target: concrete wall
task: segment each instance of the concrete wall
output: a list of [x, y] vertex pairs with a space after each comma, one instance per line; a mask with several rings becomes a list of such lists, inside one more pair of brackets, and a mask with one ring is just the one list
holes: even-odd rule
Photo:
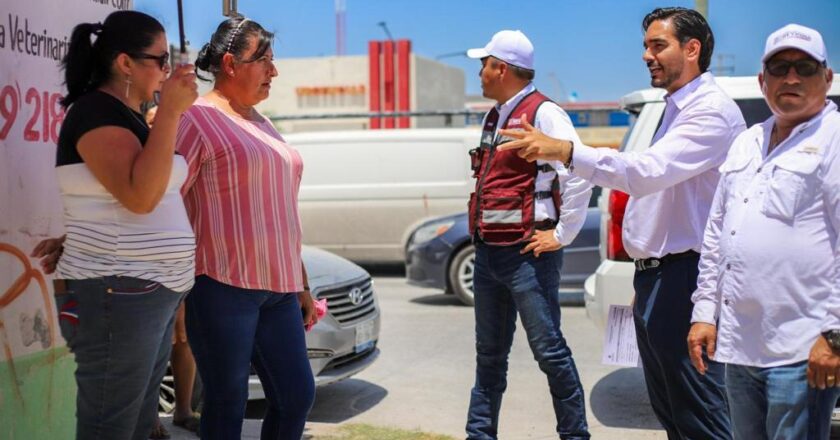
[[[260, 104], [258, 109], [266, 115], [291, 115], [362, 112], [368, 111], [368, 57], [364, 55], [357, 56], [297, 58], [281, 59], [275, 62], [279, 75], [273, 82], [269, 98]], [[284, 132], [359, 129], [368, 128], [368, 118], [358, 119], [302, 120], [278, 122], [278, 127]], [[304, 102], [295, 91], [299, 87], [357, 86], [362, 84], [366, 89], [360, 100], [345, 99], [344, 101], [324, 99], [320, 102]]]
[[[411, 107], [415, 110], [448, 110], [463, 109], [466, 101], [465, 92], [465, 76], [463, 70], [440, 63], [436, 61], [413, 54], [411, 58], [411, 79], [413, 83], [411, 89]], [[446, 126], [446, 117], [419, 117], [413, 118], [412, 127], [421, 128], [442, 127]], [[464, 127], [464, 117], [455, 117], [452, 123], [452, 127]]]
[[[369, 112], [369, 71], [367, 54], [358, 56], [297, 58], [281, 59], [275, 62], [280, 75], [274, 80], [269, 98], [257, 107], [265, 115], [294, 115], [365, 112]], [[410, 109], [415, 110], [442, 110], [463, 109], [465, 100], [465, 81], [463, 70], [412, 54], [410, 62]], [[275, 123], [282, 132], [286, 132], [367, 129], [369, 125], [369, 118], [341, 119], [293, 120]], [[366, 92], [358, 99], [316, 99], [307, 101], [296, 92], [299, 88], [338, 87], [341, 86], [364, 86]], [[445, 117], [417, 117], [412, 119], [412, 128], [446, 127]], [[463, 117], [456, 117], [451, 126], [464, 126]]]

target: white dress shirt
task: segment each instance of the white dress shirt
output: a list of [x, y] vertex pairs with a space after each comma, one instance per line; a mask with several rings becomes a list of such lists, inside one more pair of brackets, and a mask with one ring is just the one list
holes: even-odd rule
[[[557, 171], [563, 201], [557, 225], [554, 232], [555, 239], [563, 246], [569, 245], [578, 234], [584, 223], [593, 185], [580, 178], [572, 176], [560, 161], [551, 161], [547, 162], [538, 160], [537, 165], [547, 163], [553, 166]], [[535, 128], [552, 137], [572, 140], [577, 145], [580, 140], [568, 115], [556, 104], [552, 102], [547, 102], [539, 106], [535, 116]], [[536, 90], [535, 86], [531, 83], [503, 104], [494, 106], [499, 113], [499, 121], [496, 128], [504, 126], [510, 113], [526, 95]], [[535, 221], [558, 219], [552, 198], [535, 200]], [[551, 191], [551, 184], [554, 177], [553, 173], [538, 172], [535, 184], [535, 192]]]
[[665, 96], [666, 106], [662, 121], [650, 148], [641, 152], [620, 152], [607, 148], [594, 148], [575, 143], [573, 155], [574, 173], [594, 184], [623, 191], [630, 195], [623, 223], [623, 243], [629, 256], [636, 259], [662, 256], [692, 250], [699, 251], [708, 214], [719, 176], [717, 168], [723, 161], [730, 145], [737, 135], [745, 129], [745, 123], [739, 108], [716, 84], [711, 73], [707, 72], [696, 78], [671, 95]]
[[754, 126], [737, 138], [726, 160], [720, 169], [722, 175], [705, 233], [697, 289], [693, 295], [694, 306], [692, 322], [717, 323], [718, 331], [715, 361], [760, 367], [772, 367], [806, 360], [813, 343], [822, 331], [840, 328], [840, 244], [837, 233], [840, 228], [840, 116], [834, 103], [829, 102], [821, 113], [799, 126], [767, 156], [767, 146], [775, 118]]

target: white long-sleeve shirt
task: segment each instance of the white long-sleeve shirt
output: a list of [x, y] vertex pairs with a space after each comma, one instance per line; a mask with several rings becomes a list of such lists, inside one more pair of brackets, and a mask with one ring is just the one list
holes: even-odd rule
[[[535, 221], [539, 222], [548, 219], [559, 219], [553, 235], [562, 246], [569, 245], [580, 231], [585, 221], [589, 201], [593, 184], [570, 174], [560, 161], [544, 161], [538, 160], [537, 165], [548, 163], [554, 167], [557, 171], [563, 201], [558, 218], [552, 199], [535, 199]], [[568, 115], [554, 102], [547, 102], [539, 106], [535, 116], [535, 128], [552, 137], [572, 140], [577, 146], [580, 140]], [[503, 127], [510, 114], [525, 96], [536, 90], [534, 84], [530, 84], [503, 104], [495, 106], [499, 114], [499, 121], [496, 127]], [[554, 174], [539, 172], [535, 184], [535, 192], [550, 191]]]
[[666, 106], [662, 122], [649, 149], [641, 152], [620, 152], [605, 148], [594, 148], [575, 143], [573, 155], [574, 174], [598, 185], [623, 191], [631, 195], [624, 218], [622, 235], [625, 248], [631, 258], [661, 257], [667, 254], [694, 250], [699, 252], [704, 229], [719, 176], [717, 168], [723, 161], [732, 142], [746, 127], [739, 107], [716, 84], [711, 73], [706, 72], [665, 98]]
[[697, 289], [691, 298], [695, 303], [691, 322], [717, 323], [718, 335], [715, 361], [760, 367], [780, 366], [807, 359], [813, 343], [822, 331], [840, 328], [840, 179], [840, 116], [834, 103], [828, 102], [823, 111], [812, 119], [800, 125], [768, 155], [767, 146], [775, 118], [754, 126], [737, 138], [726, 160], [720, 169], [722, 175], [705, 233]]

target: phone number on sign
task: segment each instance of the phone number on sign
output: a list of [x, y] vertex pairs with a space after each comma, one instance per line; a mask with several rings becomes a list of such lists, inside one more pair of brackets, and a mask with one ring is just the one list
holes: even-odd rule
[[[13, 129], [23, 129], [23, 139], [28, 142], [57, 142], [59, 130], [65, 114], [64, 110], [60, 104], [62, 94], [39, 90], [33, 87], [28, 88], [24, 93], [16, 82], [15, 84], [4, 85], [0, 91], [0, 141], [5, 140]], [[21, 124], [16, 124], [19, 116], [24, 114], [29, 114], [29, 118], [21, 119]]]

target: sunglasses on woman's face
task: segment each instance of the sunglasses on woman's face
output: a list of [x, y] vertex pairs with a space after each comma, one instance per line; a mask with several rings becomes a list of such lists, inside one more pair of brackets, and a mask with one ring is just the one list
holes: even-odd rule
[[810, 77], [818, 73], [823, 64], [813, 59], [801, 59], [796, 61], [778, 60], [771, 60], [765, 64], [765, 70], [771, 75], [775, 77], [782, 77], [787, 75], [791, 67], [793, 67], [797, 75], [804, 78], [806, 77]]
[[132, 58], [139, 59], [148, 59], [157, 61], [158, 65], [159, 65], [160, 69], [164, 69], [169, 62], [170, 53], [166, 52], [161, 55], [152, 55], [144, 53], [135, 53], [129, 54]]

